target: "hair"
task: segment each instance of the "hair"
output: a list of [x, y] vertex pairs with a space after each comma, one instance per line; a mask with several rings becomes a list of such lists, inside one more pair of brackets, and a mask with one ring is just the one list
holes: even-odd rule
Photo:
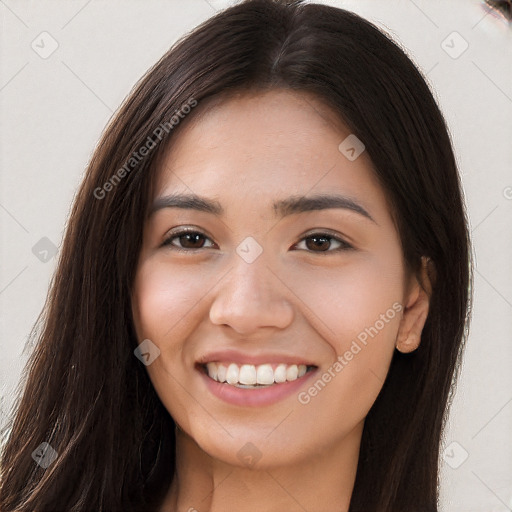
[[[175, 462], [175, 423], [155, 392], [146, 370], [133, 353], [137, 345], [131, 307], [131, 296], [158, 159], [184, 122], [170, 130], [168, 121], [193, 100], [199, 105], [185, 119], [197, 117], [208, 101], [241, 93], [284, 89], [312, 94], [325, 103], [364, 144], [393, 213], [408, 270], [419, 278], [422, 255], [432, 260], [431, 275], [435, 280], [420, 347], [409, 355], [395, 351], [386, 380], [365, 421], [350, 512], [437, 512], [440, 445], [468, 331], [473, 273], [467, 219], [459, 176], [447, 126], [427, 83], [404, 50], [383, 31], [352, 12], [329, 6], [290, 0], [248, 0], [221, 11], [180, 39], [138, 82], [103, 132], [73, 203], [57, 265], [46, 302], [30, 334], [35, 343], [23, 375], [24, 390], [17, 399], [0, 461], [0, 510], [5, 511], [154, 511], [161, 504], [174, 475], [169, 470]], [[30, 454], [45, 441], [57, 452], [57, 458], [46, 470], [35, 463]], [[157, 147], [135, 162], [130, 158], [151, 139]]]

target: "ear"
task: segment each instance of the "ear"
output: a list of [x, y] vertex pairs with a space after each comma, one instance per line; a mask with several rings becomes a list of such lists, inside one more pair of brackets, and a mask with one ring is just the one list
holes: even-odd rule
[[407, 296], [405, 302], [405, 306], [399, 328], [396, 343], [396, 348], [403, 353], [408, 353], [417, 349], [421, 340], [421, 335], [426, 319], [428, 315], [433, 283], [435, 279], [435, 272], [432, 261], [428, 258], [422, 256], [421, 283], [413, 275], [409, 284]]

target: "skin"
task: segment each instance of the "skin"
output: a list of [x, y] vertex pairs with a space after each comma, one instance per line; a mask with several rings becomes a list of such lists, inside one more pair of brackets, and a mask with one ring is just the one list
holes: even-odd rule
[[[144, 239], [132, 295], [133, 315], [139, 342], [149, 338], [162, 352], [146, 369], [161, 400], [177, 423], [177, 473], [161, 510], [194, 511], [347, 511], [355, 479], [360, 443], [365, 417], [381, 389], [396, 347], [406, 353], [418, 347], [430, 299], [415, 277], [406, 272], [399, 238], [383, 191], [376, 179], [367, 152], [350, 162], [337, 147], [350, 133], [324, 104], [309, 94], [274, 89], [269, 92], [240, 94], [183, 122], [159, 169], [154, 199], [175, 192], [195, 194], [219, 201], [226, 211], [222, 217], [190, 209], [162, 208], [152, 215], [144, 227]], [[295, 392], [275, 404], [256, 407], [229, 405], [209, 392], [195, 366], [197, 359], [211, 349], [236, 349], [248, 354], [287, 354], [305, 358], [318, 366], [317, 377], [328, 371], [364, 329], [374, 325], [397, 302], [403, 309], [387, 322], [324, 388], [303, 405]], [[278, 219], [270, 205], [274, 199], [337, 192], [359, 201], [376, 222], [350, 210], [340, 208], [298, 213]], [[179, 252], [162, 244], [173, 228], [187, 225], [205, 235], [194, 242], [176, 236], [171, 243], [190, 252]], [[238, 245], [250, 235], [264, 250], [256, 260], [249, 264], [235, 252]], [[341, 245], [332, 238], [316, 246], [307, 236], [327, 230], [353, 246], [352, 250], [334, 251]], [[250, 441], [262, 457], [250, 468], [236, 455]], [[306, 393], [316, 378], [301, 387]]]

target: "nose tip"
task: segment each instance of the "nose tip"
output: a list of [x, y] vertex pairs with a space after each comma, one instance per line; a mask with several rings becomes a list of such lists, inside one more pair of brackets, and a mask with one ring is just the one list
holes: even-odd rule
[[265, 264], [258, 265], [242, 263], [238, 270], [231, 272], [225, 282], [219, 286], [218, 290], [210, 309], [209, 316], [210, 320], [213, 324], [230, 326], [239, 334], [247, 335], [254, 332], [263, 327], [272, 327], [282, 329], [288, 326], [293, 318], [293, 308], [284, 293], [286, 289]]

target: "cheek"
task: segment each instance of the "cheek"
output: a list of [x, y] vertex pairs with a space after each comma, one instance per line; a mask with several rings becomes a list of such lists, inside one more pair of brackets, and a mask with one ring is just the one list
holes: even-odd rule
[[157, 394], [168, 411], [181, 425], [188, 425], [188, 411], [192, 395], [185, 390], [189, 387], [186, 383], [190, 376], [191, 361], [187, 357], [182, 345], [194, 329], [197, 322], [196, 311], [198, 305], [208, 289], [205, 285], [205, 277], [189, 268], [180, 268], [175, 265], [171, 266], [156, 258], [146, 260], [138, 267], [132, 299], [132, 306], [134, 321], [139, 342], [148, 338], [159, 347], [160, 355], [146, 369]]
[[383, 385], [394, 351], [396, 337], [401, 318], [403, 277], [402, 268], [399, 264], [389, 264], [387, 260], [368, 257], [348, 266], [341, 267], [335, 271], [323, 269], [316, 271], [314, 275], [308, 274], [293, 289], [312, 313], [310, 317], [328, 345], [331, 353], [331, 364], [324, 368], [312, 386], [302, 397], [304, 402], [311, 401], [311, 406], [316, 409], [315, 415], [337, 416], [343, 410], [347, 424], [354, 425], [365, 417]]
[[172, 332], [182, 330], [187, 324], [187, 316], [206, 293], [205, 283], [200, 274], [186, 269], [181, 269], [175, 266], [172, 267], [161, 262], [148, 260], [139, 267], [136, 278], [132, 304], [137, 332], [140, 339], [164, 340], [181, 339]]
[[303, 268], [297, 280], [298, 270], [291, 269], [286, 281], [293, 283], [293, 292], [307, 307], [302, 309], [309, 317], [310, 321], [338, 354], [342, 353], [350, 347], [350, 341], [358, 338], [363, 342], [367, 339], [375, 338], [382, 339], [393, 337], [398, 330], [401, 305], [403, 298], [403, 271], [400, 264], [389, 258], [367, 254], [356, 258], [345, 265], [341, 265], [337, 268], [317, 268], [306, 273]]

